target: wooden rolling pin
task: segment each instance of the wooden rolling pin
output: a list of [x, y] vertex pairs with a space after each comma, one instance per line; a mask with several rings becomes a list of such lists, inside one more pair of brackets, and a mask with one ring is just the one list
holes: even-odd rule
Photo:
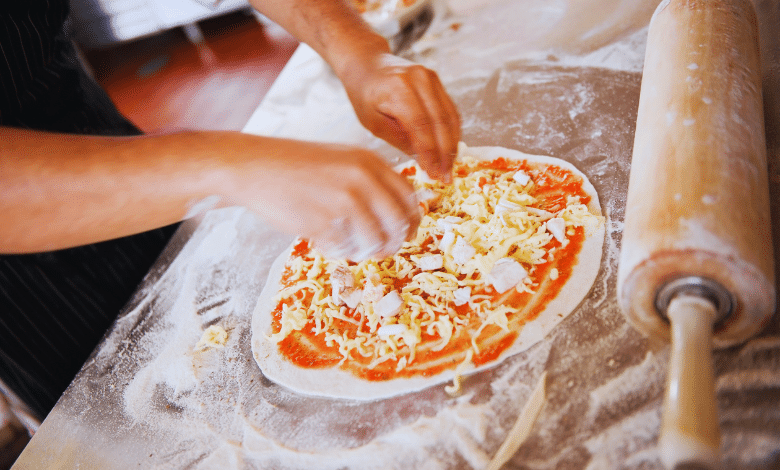
[[664, 0], [657, 8], [650, 24], [640, 97], [618, 277], [618, 303], [631, 324], [648, 335], [672, 340], [672, 348], [658, 453], [667, 468], [719, 468], [720, 438], [712, 359], [712, 347], [727, 347], [747, 340], [767, 324], [775, 309], [774, 273], [757, 23], [751, 0]]

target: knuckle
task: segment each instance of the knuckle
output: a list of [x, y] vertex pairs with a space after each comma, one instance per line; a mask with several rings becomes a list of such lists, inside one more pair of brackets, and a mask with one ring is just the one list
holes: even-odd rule
[[335, 175], [335, 177], [345, 193], [350, 194], [360, 193], [365, 188], [373, 185], [378, 170], [381, 166], [381, 162], [369, 151], [359, 153], [349, 164], [343, 166]]
[[417, 147], [417, 159], [419, 163], [425, 171], [429, 172], [435, 168], [437, 160], [435, 157], [435, 147], [428, 145], [421, 145]]
[[340, 213], [349, 208], [354, 204], [354, 192], [350, 190], [348, 186], [342, 186], [333, 191], [328, 199], [330, 204], [332, 203], [331, 210], [336, 213]]
[[431, 121], [435, 127], [444, 126], [449, 127], [452, 121], [449, 115], [443, 110], [436, 110], [431, 117]]
[[412, 77], [409, 76], [408, 71], [403, 73], [397, 73], [392, 75], [389, 79], [389, 83], [394, 93], [401, 93], [406, 91], [409, 87], [412, 81]]
[[436, 72], [421, 65], [417, 65], [409, 70], [410, 75], [414, 77], [415, 81], [423, 82], [428, 85], [438, 82], [439, 80], [438, 76]]
[[345, 194], [350, 196], [356, 191], [353, 188], [357, 187], [365, 183], [367, 179], [367, 168], [362, 163], [358, 162], [359, 164], [351, 165], [341, 172], [337, 177], [341, 179], [341, 183], [343, 185], [343, 190]]
[[431, 143], [425, 143], [419, 146], [419, 154], [425, 156], [424, 162], [432, 166], [436, 164], [437, 160], [435, 156], [437, 154], [437, 150], [436, 146]]
[[407, 69], [410, 73], [424, 75], [429, 75], [429, 73], [433, 71], [424, 66], [418, 63], [411, 63], [407, 68]]

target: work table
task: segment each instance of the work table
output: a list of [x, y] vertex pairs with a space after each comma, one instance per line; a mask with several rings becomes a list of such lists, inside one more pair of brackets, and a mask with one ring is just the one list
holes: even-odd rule
[[[546, 402], [528, 440], [504, 469], [661, 469], [656, 450], [669, 345], [650, 341], [628, 326], [616, 303], [616, 274], [641, 78], [647, 24], [654, 8], [649, 2], [607, 2], [612, 9], [598, 21], [580, 2], [532, 0], [522, 2], [495, 2], [483, 7], [452, 1], [450, 12], [436, 2], [434, 19], [424, 36], [401, 54], [436, 70], [462, 113], [463, 141], [472, 146], [500, 146], [568, 160], [586, 174], [598, 192], [607, 226], [600, 272], [584, 302], [541, 342], [491, 369], [467, 377], [461, 397], [449, 398], [441, 385], [386, 400], [364, 402], [307, 397], [289, 391], [265, 379], [251, 356], [251, 316], [272, 262], [293, 239], [270, 229], [244, 208], [214, 210], [186, 221], [121, 315], [29, 444], [13, 469], [56, 468], [258, 468], [303, 469], [376, 468], [483, 469], [503, 441], [543, 371], [547, 372]], [[715, 352], [716, 384], [726, 467], [740, 469], [772, 468], [780, 463], [780, 325], [776, 317], [766, 331], [742, 346]], [[408, 158], [361, 128], [337, 79], [313, 50], [301, 45], [243, 131], [248, 133], [359, 145], [375, 150], [393, 164]], [[767, 113], [773, 214], [779, 205], [775, 116]], [[230, 333], [225, 349], [193, 350], [205, 326], [221, 324]], [[769, 113], [775, 100], [775, 58], [769, 52], [765, 91]], [[775, 16], [777, 5], [762, 6]]]

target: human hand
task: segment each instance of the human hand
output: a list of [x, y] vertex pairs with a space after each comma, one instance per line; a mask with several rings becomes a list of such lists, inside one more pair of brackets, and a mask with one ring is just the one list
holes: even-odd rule
[[[312, 240], [316, 246], [330, 256], [358, 261], [372, 257], [384, 257], [396, 253], [403, 243], [415, 233], [420, 220], [413, 188], [404, 178], [395, 172], [379, 157], [367, 150], [352, 147], [282, 140], [266, 143], [261, 156], [236, 165], [231, 164], [234, 182], [231, 191], [239, 204], [247, 206], [276, 227]], [[270, 144], [279, 148], [269, 148]]]
[[416, 154], [421, 167], [432, 177], [447, 182], [451, 181], [451, 171], [460, 138], [460, 115], [435, 72], [420, 65], [388, 53], [382, 53], [361, 61], [352, 61], [350, 69], [340, 77], [360, 121], [372, 133], [409, 154]]
[[0, 172], [0, 208], [11, 222], [0, 228], [0, 253], [28, 253], [66, 248], [116, 238], [164, 226], [214, 206], [246, 206], [276, 228], [311, 239], [330, 255], [358, 260], [394, 254], [416, 231], [420, 218], [412, 186], [377, 155], [365, 149], [250, 135], [236, 132], [194, 131], [132, 137], [72, 136], [0, 126], [0, 161], [8, 161], [8, 171]]
[[460, 119], [456, 108], [434, 71], [391, 54], [387, 40], [371, 28], [348, 1], [286, 0], [249, 0], [255, 8], [267, 15], [303, 42], [309, 45], [330, 65], [344, 86], [361, 123], [375, 135], [409, 154], [415, 154], [420, 166], [433, 177], [445, 181], [450, 181], [452, 165], [460, 138]]

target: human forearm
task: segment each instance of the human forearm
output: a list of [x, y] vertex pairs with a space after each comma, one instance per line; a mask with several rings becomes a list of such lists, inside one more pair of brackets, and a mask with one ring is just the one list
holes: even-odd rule
[[178, 221], [207, 197], [223, 206], [238, 205], [247, 207], [275, 227], [289, 233], [328, 241], [334, 246], [351, 239], [354, 246], [347, 246], [341, 256], [392, 254], [414, 230], [419, 220], [411, 187], [372, 152], [352, 147], [312, 143], [255, 136], [233, 132], [183, 132], [177, 134], [120, 138], [64, 135], [0, 127], [0, 212], [6, 217], [0, 227], [0, 253], [21, 253], [50, 250], [85, 244], [140, 232]]
[[385, 38], [375, 32], [362, 18], [347, 0], [250, 0], [253, 6], [286, 29], [297, 38], [310, 46], [323, 57], [341, 78], [355, 68], [353, 64], [365, 61], [379, 54], [391, 52], [389, 46]]
[[460, 134], [460, 120], [457, 109], [434, 71], [391, 55], [386, 40], [374, 32], [344, 0], [252, 0], [254, 6], [279, 23], [302, 41], [313, 47], [331, 66], [342, 83], [361, 123], [374, 134], [409, 154], [415, 154], [423, 169], [432, 176], [448, 182]]
[[161, 136], [117, 138], [64, 135], [5, 128], [0, 128], [0, 181], [1, 189], [0, 210], [6, 217], [0, 229], [0, 252], [16, 253], [57, 249], [114, 238], [158, 227], [181, 220], [192, 206], [209, 195], [216, 179], [220, 178], [218, 154], [207, 149], [217, 142], [206, 144], [193, 156], [191, 145], [204, 139], [202, 135], [194, 138], [195, 133], [184, 133]]

